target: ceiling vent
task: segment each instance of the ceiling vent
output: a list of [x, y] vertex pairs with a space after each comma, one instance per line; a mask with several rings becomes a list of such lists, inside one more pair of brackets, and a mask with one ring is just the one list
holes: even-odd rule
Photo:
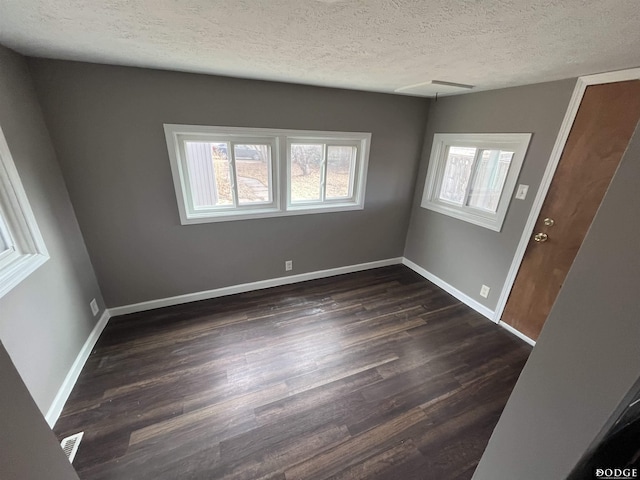
[[394, 91], [398, 93], [421, 96], [431, 97], [461, 93], [471, 90], [475, 86], [435, 80], [432, 80], [399, 88]]
[[68, 459], [72, 463], [74, 459], [76, 454], [81, 440], [83, 436], [84, 432], [81, 432], [65, 438], [61, 441], [61, 446]]

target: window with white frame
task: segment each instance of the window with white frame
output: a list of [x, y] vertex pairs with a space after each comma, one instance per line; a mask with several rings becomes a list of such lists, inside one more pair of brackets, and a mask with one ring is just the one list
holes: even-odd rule
[[333, 132], [179, 125], [164, 124], [165, 133], [180, 215], [182, 224], [210, 222], [299, 214], [361, 209], [364, 205], [364, 194], [371, 133]]
[[0, 127], [0, 297], [2, 297], [45, 262], [49, 257], [25, 193], [4, 135]]
[[435, 134], [434, 137], [421, 206], [428, 209], [497, 231], [501, 230], [504, 220], [532, 134]]

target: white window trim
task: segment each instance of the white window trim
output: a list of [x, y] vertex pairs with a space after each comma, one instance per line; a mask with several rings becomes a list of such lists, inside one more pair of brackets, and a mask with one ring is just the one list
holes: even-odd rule
[[[213, 141], [221, 141], [222, 135], [214, 135], [209, 132], [200, 132], [186, 133], [182, 131], [172, 133], [174, 154], [171, 165], [176, 193], [181, 192], [178, 201], [182, 223], [201, 223], [200, 220], [207, 222], [212, 221], [210, 218], [219, 217], [218, 221], [248, 218], [258, 218], [270, 213], [279, 212], [280, 200], [276, 194], [277, 188], [276, 184], [279, 180], [277, 173], [278, 169], [279, 145], [277, 137], [249, 133], [231, 132], [225, 134], [225, 139], [237, 137], [241, 141], [259, 142], [270, 145], [272, 150], [271, 154], [272, 160], [270, 175], [272, 182], [274, 195], [271, 202], [262, 204], [250, 205], [242, 205], [196, 210], [192, 205], [192, 198], [187, 173], [182, 162], [178, 161], [178, 158], [184, 158], [183, 142], [179, 141], [179, 137], [187, 139], [192, 136], [194, 140], [201, 139], [203, 134], [207, 135]], [[235, 178], [235, 170], [229, 173]], [[169, 144], [169, 136], [166, 140]]]
[[[163, 124], [181, 222], [183, 225], [225, 221], [347, 211], [364, 209], [364, 205], [371, 133], [297, 130], [172, 124]], [[190, 135], [199, 136], [208, 136], [212, 138], [233, 137], [259, 139], [272, 145], [272, 178], [273, 202], [267, 205], [232, 207], [227, 210], [220, 208], [197, 212], [190, 208], [191, 199], [187, 174], [181, 161], [182, 138]], [[289, 178], [290, 172], [290, 144], [301, 140], [312, 142], [333, 142], [338, 145], [357, 146], [358, 152], [354, 173], [353, 196], [348, 199], [327, 200], [323, 203], [291, 203]]]
[[[421, 203], [421, 207], [496, 231], [501, 231], [527, 150], [532, 135], [527, 132], [517, 134], [435, 134], [434, 136], [423, 195]], [[439, 192], [444, 172], [448, 147], [453, 145], [463, 147], [475, 147], [481, 149], [502, 149], [514, 152], [509, 168], [496, 213], [486, 212], [467, 206], [458, 206], [439, 200]]]
[[11, 251], [5, 252], [0, 259], [0, 299], [49, 259], [48, 253], [17, 171], [2, 129], [0, 128], [0, 217], [1, 226], [13, 245]]
[[[352, 194], [349, 198], [321, 199], [320, 201], [296, 202], [292, 202], [291, 197], [291, 185], [287, 183], [287, 210], [292, 211], [300, 211], [308, 213], [311, 211], [326, 211], [331, 208], [335, 211], [344, 210], [362, 209], [363, 205], [366, 173], [366, 162], [361, 162], [357, 158], [355, 164], [352, 168], [352, 173], [354, 177]], [[287, 172], [286, 179], [291, 178], [291, 145], [297, 143], [304, 144], [321, 143], [325, 142], [331, 144], [328, 146], [352, 146], [357, 148], [358, 156], [361, 157], [361, 152], [367, 149], [368, 145], [364, 138], [356, 139], [349, 138], [345, 136], [335, 134], [329, 138], [324, 138], [321, 136], [287, 136], [286, 153]], [[323, 161], [322, 170], [323, 179], [326, 174], [326, 165]], [[324, 153], [326, 161], [326, 150]], [[327, 132], [317, 132], [323, 134]], [[325, 185], [323, 181], [322, 188]]]

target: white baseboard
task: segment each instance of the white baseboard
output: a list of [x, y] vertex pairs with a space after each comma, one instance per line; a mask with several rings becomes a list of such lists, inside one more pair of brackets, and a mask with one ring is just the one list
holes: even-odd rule
[[497, 323], [506, 330], [510, 332], [512, 334], [523, 340], [529, 344], [533, 346], [535, 346], [536, 342], [532, 339], [525, 335], [508, 324], [504, 322], [501, 321]]
[[415, 263], [408, 259], [403, 257], [402, 263], [417, 273], [444, 290], [468, 306], [492, 321], [494, 321], [494, 311], [478, 302], [454, 287], [435, 275], [429, 272]]
[[[403, 264], [455, 297], [459, 300], [494, 322], [494, 312], [428, 271], [402, 256], [388, 259], [341, 267], [276, 278], [176, 296], [106, 309], [88, 337], [65, 378], [45, 417], [48, 424], [53, 428], [86, 362], [98, 339], [111, 317], [196, 301], [306, 281], [377, 268], [392, 265]], [[505, 323], [499, 322], [502, 327], [531, 345], [536, 345], [534, 341]]]
[[109, 309], [111, 316], [121, 315], [197, 301], [262, 289], [333, 276], [403, 263], [403, 257], [394, 258], [347, 266], [281, 277], [198, 292], [175, 296], [116, 307]]
[[88, 337], [65, 378], [46, 414], [45, 418], [50, 427], [53, 428], [62, 411], [63, 408], [88, 358], [100, 335], [106, 326], [111, 315], [109, 310], [105, 309], [103, 313]]

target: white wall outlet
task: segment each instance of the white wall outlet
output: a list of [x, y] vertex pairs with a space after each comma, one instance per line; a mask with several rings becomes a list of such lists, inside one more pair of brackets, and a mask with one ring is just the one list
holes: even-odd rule
[[293, 268], [292, 260], [289, 260], [285, 261], [285, 271], [291, 271]]
[[482, 285], [480, 292], [480, 295], [485, 298], [487, 298], [489, 294], [491, 288], [485, 285]]
[[96, 299], [92, 299], [90, 303], [91, 310], [94, 316], [98, 315], [99, 309]]
[[516, 199], [525, 200], [528, 192], [529, 185], [520, 184], [518, 187], [517, 192], [515, 196]]

